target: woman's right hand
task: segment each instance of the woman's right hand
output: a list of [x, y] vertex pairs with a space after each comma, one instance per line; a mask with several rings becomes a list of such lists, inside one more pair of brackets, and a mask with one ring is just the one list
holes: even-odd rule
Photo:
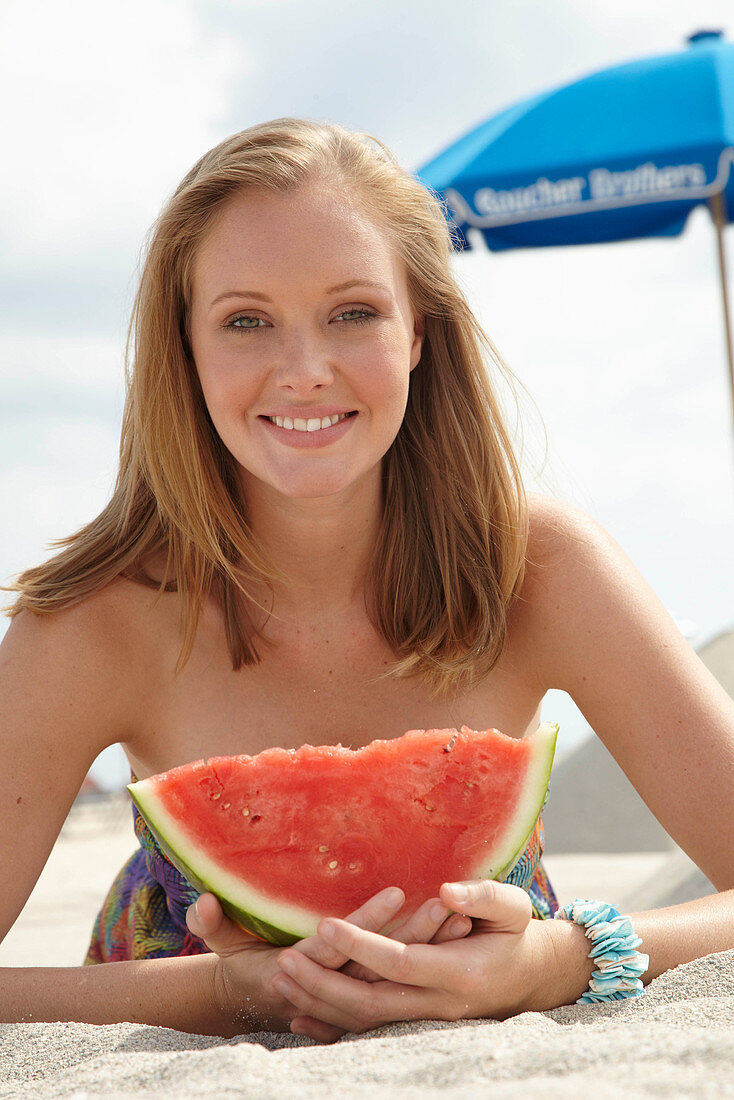
[[[277, 989], [272, 980], [282, 973], [276, 962], [281, 950], [252, 936], [227, 918], [215, 896], [208, 893], [200, 896], [196, 904], [187, 910], [187, 924], [191, 932], [201, 938], [218, 958], [214, 979], [214, 998], [228, 1029], [232, 1025], [235, 1034], [245, 1030], [282, 1030], [290, 1023], [292, 1030], [305, 1033], [320, 1042], [333, 1042], [343, 1034], [343, 1030], [313, 1018], [295, 1015], [294, 1006]], [[426, 902], [409, 918], [392, 929], [389, 936], [404, 943], [439, 943], [465, 936], [471, 929], [471, 920], [458, 914], [451, 915], [448, 908], [437, 897]], [[382, 932], [393, 923], [404, 902], [403, 892], [396, 888], [388, 888], [375, 895], [346, 919], [364, 930]], [[294, 947], [322, 966], [332, 969], [344, 967], [346, 973], [366, 981], [378, 980], [379, 976], [354, 963], [327, 945], [317, 935], [297, 942]]]

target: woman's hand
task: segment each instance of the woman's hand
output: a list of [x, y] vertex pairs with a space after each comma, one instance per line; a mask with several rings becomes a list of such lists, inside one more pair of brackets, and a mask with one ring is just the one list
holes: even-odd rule
[[345, 973], [326, 970], [309, 956], [290, 949], [281, 952], [277, 962], [284, 974], [272, 983], [301, 1013], [292, 1020], [291, 1030], [321, 1039], [313, 1020], [357, 1033], [397, 1020], [428, 1018], [453, 1020], [476, 1017], [505, 1018], [522, 1011], [549, 1007], [544, 996], [551, 941], [543, 922], [533, 920], [529, 896], [517, 886], [486, 880], [442, 885], [439, 899], [446, 906], [474, 918], [472, 933], [464, 938], [437, 943], [404, 943], [329, 917], [318, 925], [319, 939], [384, 979], [370, 983]]
[[[247, 933], [226, 917], [213, 894], [203, 894], [187, 912], [187, 924], [191, 932], [203, 939], [211, 951], [219, 956], [215, 973], [215, 1001], [224, 1019], [236, 1025], [246, 1023], [250, 1031], [256, 1028], [279, 1030], [294, 1016], [295, 1006], [278, 991], [272, 980], [282, 973], [277, 960], [283, 948], [272, 946]], [[393, 924], [391, 935], [403, 943], [440, 943], [468, 934], [472, 922], [466, 917], [451, 915], [449, 909], [437, 899], [427, 903], [407, 920], [395, 925], [396, 917], [404, 902], [404, 894], [397, 888], [389, 888], [375, 895], [346, 919], [352, 926], [371, 933], [381, 932]], [[321, 968], [333, 970], [343, 966], [350, 975], [367, 982], [380, 979], [380, 975], [354, 962], [317, 935], [297, 942], [290, 950], [304, 955]], [[304, 1032], [323, 1042], [334, 1042], [345, 1030], [319, 1020], [306, 1020]]]

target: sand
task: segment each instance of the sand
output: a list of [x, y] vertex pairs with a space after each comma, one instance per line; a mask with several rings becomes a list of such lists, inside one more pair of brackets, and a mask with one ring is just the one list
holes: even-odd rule
[[177, 1097], [320, 1098], [327, 1092], [344, 1097], [380, 1096], [495, 1098], [548, 1095], [552, 1091], [569, 1098], [699, 1097], [714, 1100], [734, 1095], [734, 950], [683, 965], [657, 978], [642, 997], [608, 1006], [570, 1006], [543, 1013], [526, 1013], [503, 1022], [472, 1021], [455, 1024], [428, 1021], [388, 1026], [359, 1037], [346, 1037], [332, 1046], [320, 1046], [303, 1039], [265, 1032], [228, 1041], [139, 1025], [24, 1024], [0, 1026], [0, 1097], [129, 1098]]
[[[91, 1098], [174, 1097], [321, 1098], [327, 1090], [342, 1097], [426, 1097], [541, 1096], [560, 1089], [565, 1100], [593, 1095], [596, 1100], [643, 1097], [734, 1097], [734, 949], [686, 964], [655, 979], [641, 998], [606, 1006], [568, 1006], [543, 1013], [527, 1013], [506, 1021], [422, 1022], [387, 1026], [364, 1036], [347, 1036], [330, 1047], [285, 1034], [263, 1033], [227, 1040], [138, 1025], [32, 1024], [0, 1025], [0, 1098]], [[85, 952], [93, 918], [113, 875], [135, 846], [128, 797], [119, 795], [76, 806], [69, 817], [36, 888], [17, 924], [0, 946], [1, 966], [78, 964]], [[577, 895], [603, 897], [629, 910], [670, 903], [711, 890], [690, 860], [674, 846], [658, 851], [550, 854], [544, 861], [561, 901]]]

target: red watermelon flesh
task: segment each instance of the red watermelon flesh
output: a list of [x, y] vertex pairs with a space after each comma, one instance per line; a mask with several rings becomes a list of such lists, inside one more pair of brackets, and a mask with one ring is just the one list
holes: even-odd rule
[[303, 746], [296, 750], [268, 749], [255, 756], [241, 755], [197, 761], [128, 786], [130, 793], [168, 857], [197, 889], [215, 892], [227, 913], [243, 927], [274, 943], [289, 943], [313, 933], [322, 915], [346, 916], [385, 886], [400, 886], [407, 896], [402, 916], [413, 911], [445, 882], [484, 877], [502, 879], [512, 869], [532, 832], [546, 795], [558, 727], [546, 723], [522, 739], [508, 737], [496, 730], [413, 730], [394, 740], [377, 740], [356, 751], [338, 746]]

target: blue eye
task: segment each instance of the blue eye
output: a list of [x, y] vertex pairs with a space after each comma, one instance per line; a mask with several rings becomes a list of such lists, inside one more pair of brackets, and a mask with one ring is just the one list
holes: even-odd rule
[[[347, 322], [352, 323], [361, 324], [366, 323], [375, 318], [376, 314], [367, 310], [354, 308], [354, 309], [347, 310], [338, 315], [340, 317], [346, 317]], [[359, 314], [359, 316], [347, 317], [346, 314]]]
[[[248, 315], [242, 315], [235, 318], [224, 327], [244, 331], [264, 326], [265, 322], [261, 318]], [[253, 324], [240, 324], [240, 322], [256, 322]]]
[[[224, 328], [231, 331], [244, 332], [271, 326], [260, 317], [245, 314], [237, 316], [225, 324]], [[344, 319], [344, 323], [353, 324], [363, 324], [368, 323], [378, 315], [370, 310], [359, 308], [354, 308], [340, 312], [335, 319]]]

